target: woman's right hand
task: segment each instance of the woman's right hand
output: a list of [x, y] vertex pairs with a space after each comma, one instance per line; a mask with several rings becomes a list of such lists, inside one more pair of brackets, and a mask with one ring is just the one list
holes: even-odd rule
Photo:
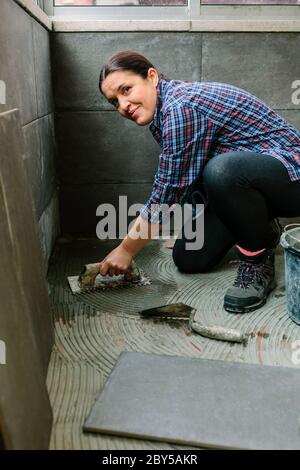
[[108, 275], [110, 276], [129, 273], [130, 268], [133, 258], [132, 254], [123, 247], [124, 246], [119, 245], [119, 246], [109, 253], [99, 264], [99, 273], [103, 276]]

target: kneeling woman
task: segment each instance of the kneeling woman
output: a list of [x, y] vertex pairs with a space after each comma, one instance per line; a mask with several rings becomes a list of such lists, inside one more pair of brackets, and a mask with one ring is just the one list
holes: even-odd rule
[[[181, 204], [192, 200], [194, 192], [201, 196], [201, 201], [205, 203], [204, 224], [204, 244], [200, 250], [187, 250], [184, 231], [176, 241], [173, 251], [173, 259], [179, 270], [188, 273], [196, 273], [208, 271], [220, 261], [231, 247], [235, 245], [239, 255], [237, 276], [233, 286], [225, 293], [224, 306], [226, 310], [241, 313], [256, 309], [265, 303], [268, 295], [275, 286], [274, 259], [274, 250], [280, 239], [281, 230], [277, 217], [300, 217], [300, 133], [291, 125], [259, 99], [245, 91], [227, 84], [210, 82], [188, 82], [167, 79], [144, 57], [134, 52], [126, 51], [117, 54], [101, 69], [99, 90], [123, 117], [133, 121], [139, 126], [150, 125], [150, 130], [162, 149], [151, 195], [125, 239], [100, 262], [99, 269], [102, 276], [126, 273], [135, 255], [150, 241], [151, 234], [157, 231], [160, 221], [158, 212], [150, 208], [154, 206]], [[150, 235], [136, 238], [136, 231]]]

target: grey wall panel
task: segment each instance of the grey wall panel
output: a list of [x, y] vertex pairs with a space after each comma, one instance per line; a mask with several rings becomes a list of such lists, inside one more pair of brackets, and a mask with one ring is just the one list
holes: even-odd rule
[[[280, 109], [279, 114], [283, 117], [297, 129], [300, 131], [300, 104], [299, 106], [299, 110], [281, 110]], [[300, 217], [296, 217], [298, 218], [281, 218], [280, 221], [283, 227], [284, 226], [293, 223], [300, 223]]]
[[176, 33], [146, 33], [121, 32], [119, 33], [59, 33], [52, 35], [53, 84], [55, 91], [55, 104], [57, 110], [107, 110], [112, 108], [98, 91], [99, 72], [102, 66], [111, 55], [123, 50], [133, 50], [146, 56], [159, 70], [172, 78], [187, 80], [199, 80], [201, 71], [201, 34], [184, 32]]
[[0, 16], [1, 20], [0, 37], [0, 53], [1, 75], [0, 79], [6, 83], [6, 105], [0, 105], [1, 112], [14, 108], [20, 108], [21, 124], [28, 123], [37, 118], [37, 105], [34, 63], [33, 52], [33, 33], [31, 17], [18, 5], [12, 0], [1, 0], [0, 5]]
[[55, 190], [49, 203], [45, 209], [38, 223], [39, 233], [39, 238], [40, 238], [43, 256], [45, 271], [47, 271], [48, 261], [49, 260], [55, 243], [56, 237], [60, 235], [59, 214], [59, 209], [58, 192], [59, 191]]
[[40, 184], [41, 166], [42, 168], [41, 160], [40, 143], [39, 124], [39, 120], [36, 120], [22, 127], [24, 137], [25, 149], [23, 157], [29, 185], [31, 189], [34, 205], [36, 219], [37, 221], [43, 209], [41, 205], [41, 188]]
[[18, 109], [0, 115], [1, 123], [0, 131], [1, 135], [1, 164], [0, 168], [2, 189], [5, 193], [6, 209], [10, 217], [12, 242], [16, 253], [16, 260], [18, 264], [19, 275], [23, 283], [21, 292], [27, 296], [28, 304], [32, 312], [37, 344], [41, 354], [43, 366], [46, 370], [53, 341], [51, 320], [49, 312], [49, 303], [44, 273], [42, 269], [42, 263], [41, 250], [39, 249], [38, 230], [33, 211], [32, 195], [30, 190], [22, 157], [24, 145], [20, 126]]
[[1, 384], [0, 403], [0, 414], [1, 430], [4, 448], [12, 450], [35, 449], [48, 449], [52, 419], [52, 414], [46, 387], [44, 371], [42, 369], [31, 323], [30, 313], [26, 300], [22, 294], [22, 285], [17, 281], [18, 273], [13, 245], [11, 244], [7, 214], [3, 211], [4, 205], [1, 191], [0, 193], [0, 211], [1, 223], [0, 227], [1, 245], [1, 281], [0, 285], [1, 301], [0, 329], [1, 333], [1, 340], [5, 342], [6, 348], [6, 364], [0, 366], [0, 380]]
[[279, 114], [283, 117], [297, 129], [300, 131], [300, 104], [298, 110], [281, 110], [280, 109]]
[[[0, 33], [0, 78], [6, 85], [6, 104], [0, 104], [0, 112], [14, 108], [19, 108], [25, 141], [25, 148], [24, 161], [34, 200], [36, 223], [40, 218], [47, 207], [55, 189], [55, 144], [53, 114], [53, 100], [51, 79], [50, 33], [44, 28], [13, 0], [0, 0], [0, 11], [1, 24]], [[53, 228], [58, 226], [53, 219]]]
[[47, 206], [53, 194], [54, 188], [55, 190], [57, 180], [56, 173], [56, 149], [54, 131], [54, 118], [53, 114], [49, 114], [39, 120], [39, 133], [40, 137], [41, 159], [41, 173], [40, 177], [41, 181], [41, 186], [40, 184], [42, 202], [41, 206], [44, 210]]
[[52, 91], [51, 68], [50, 43], [50, 35], [48, 31], [33, 19], [31, 19], [33, 31], [33, 49], [36, 84], [37, 106], [38, 116], [41, 117], [53, 112], [53, 98]]
[[39, 220], [48, 204], [53, 194], [56, 184], [55, 157], [54, 128], [53, 115], [46, 115], [46, 116], [31, 123], [23, 127], [23, 132], [25, 139], [25, 147], [24, 160], [29, 182], [33, 197], [36, 216], [36, 220]]
[[46, 449], [48, 445], [51, 427], [52, 415], [45, 382], [49, 358], [54, 340], [47, 289], [31, 198], [22, 157], [23, 143], [18, 110], [0, 114], [0, 204], [1, 274], [0, 291], [1, 301], [0, 323], [1, 339], [6, 342], [7, 352], [6, 365], [0, 367], [0, 417], [5, 447], [9, 449]]
[[100, 184], [78, 185], [63, 185], [60, 191], [60, 206], [61, 228], [63, 233], [85, 233], [94, 236], [96, 235], [96, 227], [101, 218], [96, 216], [96, 209], [101, 204], [112, 204], [116, 209], [118, 223], [119, 211], [119, 196], [127, 196], [127, 203], [128, 207], [132, 204], [140, 203], [142, 205], [146, 202], [151, 193], [152, 187], [152, 183], [136, 184], [110, 184], [98, 183]]
[[116, 112], [103, 112], [59, 113], [57, 117], [57, 135], [59, 151], [61, 156], [59, 163], [60, 183], [77, 184], [107, 182], [111, 181], [123, 183], [146, 182], [152, 181], [156, 171], [160, 149], [147, 126], [138, 126], [133, 122], [123, 118]]
[[203, 35], [202, 80], [229, 83], [247, 90], [265, 101], [272, 107], [280, 109], [300, 109], [291, 100], [292, 91], [291, 84], [300, 77], [300, 62], [299, 58], [300, 42], [300, 33], [205, 33]]
[[[137, 127], [116, 114], [103, 98], [99, 99], [97, 86], [99, 70], [105, 59], [120, 50], [132, 49], [145, 55], [163, 72], [173, 78], [188, 80], [205, 80], [231, 83], [247, 90], [264, 100], [300, 130], [300, 106], [292, 102], [292, 83], [300, 77], [300, 63], [298, 56], [300, 41], [300, 33], [165, 33], [149, 32], [143, 33], [58, 33], [52, 35], [52, 53], [56, 108], [58, 112], [56, 121], [59, 147], [59, 175], [62, 187], [60, 200], [63, 214], [61, 218], [64, 228], [77, 232], [95, 226], [94, 208], [96, 204], [91, 195], [86, 200], [84, 205], [81, 201], [83, 188], [82, 184], [91, 184], [96, 188], [105, 187], [107, 201], [114, 199], [113, 188], [104, 183], [115, 182], [115, 191], [119, 191], [119, 184], [141, 183], [145, 181], [152, 182], [157, 166], [157, 160], [160, 150], [148, 129]], [[77, 200], [77, 212], [67, 213], [66, 206], [71, 206]]]

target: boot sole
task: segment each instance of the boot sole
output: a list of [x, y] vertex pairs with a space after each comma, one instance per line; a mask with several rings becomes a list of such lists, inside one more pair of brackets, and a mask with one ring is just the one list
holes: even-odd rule
[[224, 308], [227, 312], [232, 313], [247, 313], [256, 310], [261, 307], [266, 303], [269, 293], [275, 289], [277, 284], [275, 280], [274, 280], [272, 284], [270, 285], [268, 289], [267, 294], [263, 299], [255, 304], [254, 304], [247, 306], [241, 306], [233, 305], [229, 303], [224, 304]]

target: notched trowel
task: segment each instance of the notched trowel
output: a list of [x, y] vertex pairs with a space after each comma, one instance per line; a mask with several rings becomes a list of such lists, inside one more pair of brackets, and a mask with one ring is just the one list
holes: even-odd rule
[[224, 341], [241, 343], [245, 345], [247, 344], [247, 335], [238, 330], [228, 328], [218, 325], [205, 325], [195, 320], [195, 316], [198, 310], [181, 302], [176, 304], [170, 304], [140, 311], [140, 315], [144, 318], [150, 318], [164, 320], [189, 320], [188, 324], [190, 332], [195, 332], [205, 337], [212, 339]]
[[142, 318], [153, 318], [162, 319], [166, 320], [171, 319], [189, 320], [191, 316], [196, 313], [196, 309], [188, 305], [182, 303], [170, 304], [148, 309], [139, 312]]
[[152, 284], [150, 280], [141, 269], [139, 269], [133, 260], [130, 268], [126, 274], [111, 276], [102, 276], [99, 272], [99, 263], [89, 264], [85, 265], [79, 276], [73, 276], [67, 278], [71, 289], [74, 294], [90, 292], [95, 292], [115, 288], [147, 285]]

